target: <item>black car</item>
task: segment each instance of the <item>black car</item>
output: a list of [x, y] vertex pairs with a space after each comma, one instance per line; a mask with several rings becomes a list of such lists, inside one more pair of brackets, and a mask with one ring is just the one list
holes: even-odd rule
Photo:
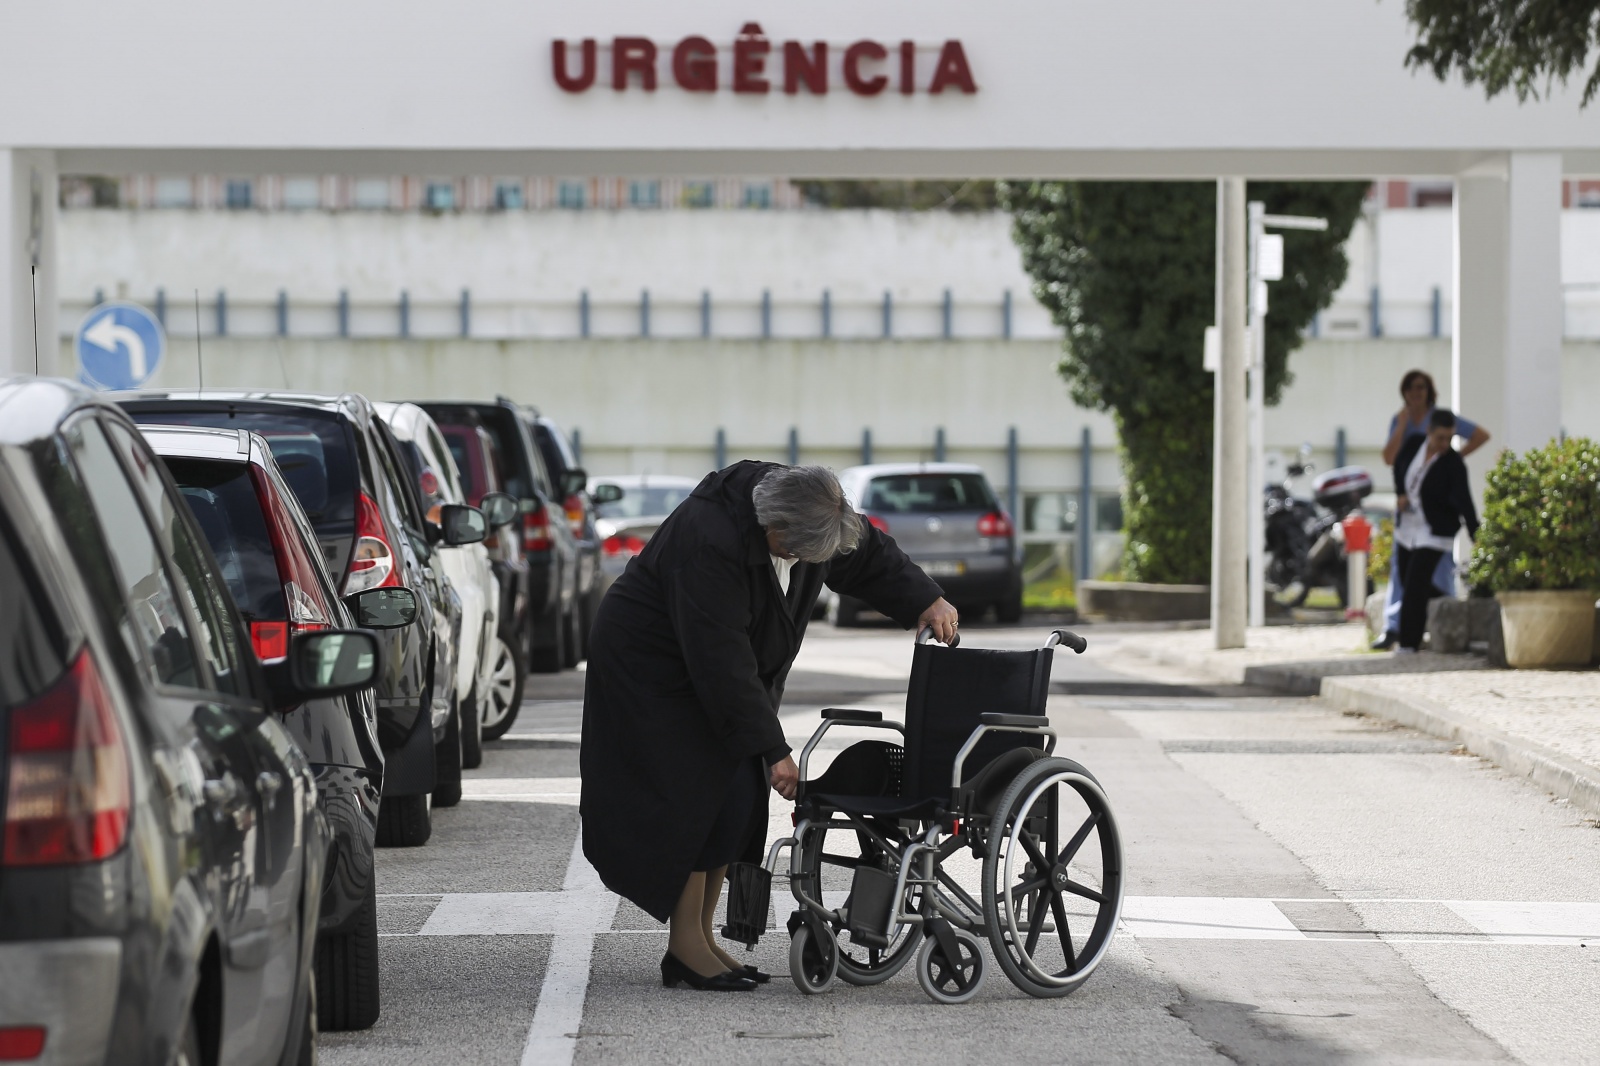
[[329, 839], [310, 767], [278, 713], [282, 708], [372, 684], [380, 648], [371, 633], [333, 629], [292, 637], [279, 663], [259, 665], [209, 548], [165, 469], [123, 413], [68, 382], [23, 378], [0, 383], [0, 777], [4, 845], [0, 855], [0, 1019], [9, 1058], [59, 1062], [295, 1064], [314, 1060], [316, 988], [311, 964]]
[[536, 672], [553, 673], [572, 663], [566, 649], [579, 641], [577, 630], [582, 618], [579, 591], [581, 545], [570, 524], [563, 503], [573, 485], [558, 485], [535, 441], [531, 417], [520, 405], [503, 397], [492, 403], [415, 401], [441, 426], [481, 426], [493, 439], [504, 468], [504, 490], [521, 502], [523, 555], [528, 567], [518, 578], [527, 581], [526, 593], [519, 598], [528, 603], [523, 629], [528, 668]]
[[119, 395], [118, 401], [139, 424], [184, 424], [256, 432], [265, 437], [284, 476], [310, 520], [338, 592], [345, 596], [371, 588], [407, 587], [415, 591], [421, 604], [415, 625], [382, 633], [385, 666], [377, 687], [378, 735], [385, 762], [377, 841], [380, 846], [424, 845], [431, 834], [431, 804], [449, 805], [459, 800], [461, 767], [458, 712], [452, 701], [454, 639], [439, 628], [455, 598], [430, 562], [437, 529], [425, 522], [391, 436], [366, 398], [352, 393], [335, 397], [275, 393], [148, 393]]
[[[262, 436], [201, 427], [144, 426], [144, 438], [167, 465], [218, 562], [222, 578], [243, 619], [258, 660], [266, 662], [282, 658], [294, 634], [328, 628], [348, 628], [354, 625], [326, 570], [315, 534]], [[283, 722], [309, 760], [316, 782], [318, 802], [334, 838], [324, 881], [316, 952], [319, 1028], [329, 1030], [361, 1029], [375, 1024], [380, 1011], [374, 851], [383, 775], [375, 702], [370, 690], [338, 698], [310, 700], [283, 713]]]
[[586, 656], [588, 634], [605, 588], [601, 573], [601, 540], [596, 527], [597, 510], [589, 494], [587, 472], [580, 466], [570, 441], [557, 424], [534, 408], [522, 407], [522, 415], [530, 424], [536, 445], [554, 484], [564, 493], [562, 504], [576, 547], [575, 590], [576, 603], [573, 612], [573, 626], [565, 647], [567, 665], [575, 665]]

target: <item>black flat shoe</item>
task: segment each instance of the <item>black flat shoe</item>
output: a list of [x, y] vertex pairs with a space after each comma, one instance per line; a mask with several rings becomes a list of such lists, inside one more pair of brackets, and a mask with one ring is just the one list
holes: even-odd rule
[[756, 966], [749, 964], [745, 964], [740, 971], [735, 971], [736, 975], [744, 977], [759, 984], [763, 984], [768, 983], [771, 979], [771, 975], [759, 970]]
[[747, 977], [727, 970], [712, 977], [704, 977], [684, 964], [669, 952], [663, 958], [660, 965], [663, 987], [671, 988], [683, 983], [695, 990], [729, 992], [750, 991], [756, 987], [756, 982]]
[[1386, 651], [1391, 649], [1398, 641], [1398, 633], [1391, 631], [1387, 631], [1382, 637], [1371, 643], [1370, 649], [1374, 651]]

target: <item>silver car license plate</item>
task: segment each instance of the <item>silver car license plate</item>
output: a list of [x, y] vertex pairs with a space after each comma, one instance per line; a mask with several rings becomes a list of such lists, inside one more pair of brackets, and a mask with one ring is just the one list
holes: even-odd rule
[[940, 560], [925, 562], [919, 565], [928, 576], [959, 576], [965, 573], [966, 566], [965, 562], [960, 560]]

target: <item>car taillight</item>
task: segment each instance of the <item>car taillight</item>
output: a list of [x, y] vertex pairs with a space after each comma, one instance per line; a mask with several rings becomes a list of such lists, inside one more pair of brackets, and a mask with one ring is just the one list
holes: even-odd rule
[[55, 685], [37, 698], [10, 710], [3, 856], [0, 865], [11, 867], [79, 863], [105, 859], [120, 849], [126, 837], [131, 805], [129, 756], [109, 698], [89, 650], [86, 646]]
[[587, 521], [586, 509], [581, 496], [577, 494], [568, 495], [564, 503], [564, 509], [569, 526], [575, 538], [581, 539], [585, 537]]
[[542, 505], [535, 505], [533, 509], [523, 513], [523, 546], [525, 551], [532, 552], [548, 551], [551, 547], [548, 513]]
[[376, 504], [363, 492], [358, 500], [355, 547], [349, 573], [345, 582], [344, 594], [348, 595], [379, 587], [395, 587], [400, 585], [396, 556], [389, 543]]
[[281, 621], [254, 621], [249, 624], [252, 645], [258, 660], [264, 663], [270, 661], [286, 657], [288, 652], [289, 623]]
[[0, 1062], [27, 1061], [41, 1057], [46, 1040], [47, 1030], [42, 1026], [8, 1026], [0, 1029]]
[[870, 525], [885, 534], [889, 534], [889, 526], [886, 520], [876, 515], [868, 515], [867, 519]]
[[602, 545], [604, 553], [611, 556], [624, 555], [637, 555], [644, 549], [646, 541], [631, 534], [617, 534], [606, 539]]
[[981, 537], [1004, 537], [1008, 538], [1013, 536], [1013, 526], [1008, 516], [1002, 511], [994, 511], [981, 516], [978, 521], [978, 532]]

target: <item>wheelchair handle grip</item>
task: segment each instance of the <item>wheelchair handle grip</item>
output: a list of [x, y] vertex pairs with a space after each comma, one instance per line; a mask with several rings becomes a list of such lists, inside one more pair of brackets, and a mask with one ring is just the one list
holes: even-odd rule
[[[915, 643], [919, 645], [926, 644], [929, 640], [933, 639], [934, 630], [932, 626], [923, 626], [918, 632], [916, 636]], [[960, 642], [960, 634], [956, 632], [946, 647], [955, 648], [959, 646]]]
[[828, 708], [821, 711], [821, 718], [825, 720], [832, 720], [844, 723], [878, 723], [883, 721], [883, 712], [861, 709], [837, 708]]
[[1052, 632], [1045, 645], [1047, 649], [1060, 645], [1066, 646], [1076, 653], [1081, 654], [1086, 650], [1087, 644], [1086, 639], [1070, 631], [1063, 629], [1059, 629]]

